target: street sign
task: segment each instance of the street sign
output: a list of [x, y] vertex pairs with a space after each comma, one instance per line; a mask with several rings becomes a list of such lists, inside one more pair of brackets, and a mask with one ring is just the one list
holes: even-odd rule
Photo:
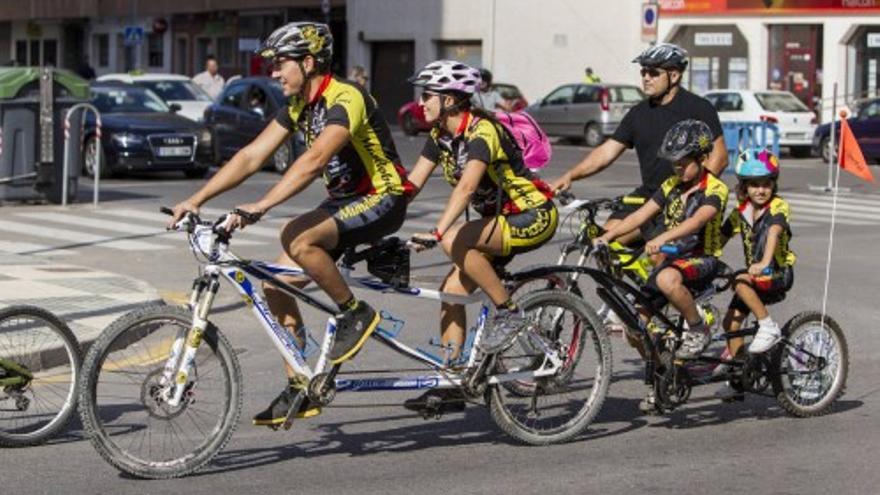
[[641, 38], [643, 42], [654, 43], [657, 41], [657, 26], [659, 14], [658, 5], [655, 3], [646, 3], [642, 5], [641, 14]]
[[125, 26], [124, 29], [123, 36], [124, 44], [127, 46], [132, 46], [139, 45], [143, 42], [144, 36], [144, 30], [142, 26]]

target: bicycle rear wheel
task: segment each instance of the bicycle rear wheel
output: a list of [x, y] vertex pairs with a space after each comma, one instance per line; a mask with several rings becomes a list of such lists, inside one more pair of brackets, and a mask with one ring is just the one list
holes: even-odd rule
[[780, 406], [792, 415], [799, 417], [808, 417], [824, 415], [830, 411], [835, 400], [844, 393], [848, 371], [848, 348], [843, 332], [837, 322], [828, 316], [823, 317], [819, 312], [804, 312], [795, 316], [785, 324], [782, 330], [784, 339], [773, 352], [771, 360], [771, 382], [774, 393]]
[[76, 408], [76, 385], [81, 363], [81, 351], [75, 336], [64, 322], [49, 312], [37, 307], [20, 305], [3, 309], [0, 313], [0, 446], [22, 446], [40, 444], [55, 435], [63, 429]]
[[89, 351], [83, 366], [83, 378], [80, 385], [80, 410], [83, 424], [95, 448], [106, 461], [124, 472], [143, 478], [169, 478], [187, 475], [204, 466], [225, 446], [235, 427], [241, 410], [240, 367], [230, 344], [214, 325], [209, 323], [200, 346], [180, 406], [170, 406], [161, 396], [160, 379], [174, 341], [187, 333], [192, 323], [191, 311], [181, 307], [151, 306], [136, 310], [120, 318], [104, 331]]
[[[543, 445], [567, 441], [584, 431], [601, 408], [607, 394], [611, 376], [611, 343], [594, 310], [584, 301], [571, 293], [555, 290], [543, 290], [526, 295], [518, 303], [534, 326], [528, 331], [543, 337], [561, 356], [564, 364], [554, 375], [530, 380], [516, 380], [517, 387], [509, 387], [502, 384], [490, 388], [489, 403], [492, 418], [502, 430], [526, 444]], [[497, 371], [505, 372], [535, 370], [543, 366], [543, 359], [535, 359], [542, 352], [518, 339], [517, 343], [497, 355]]]

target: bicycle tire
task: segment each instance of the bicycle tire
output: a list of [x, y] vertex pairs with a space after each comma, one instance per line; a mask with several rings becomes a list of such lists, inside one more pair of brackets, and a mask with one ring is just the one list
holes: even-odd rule
[[[14, 411], [9, 410], [9, 417], [6, 406], [0, 410], [0, 447], [17, 447], [37, 445], [55, 436], [66, 427], [76, 408], [77, 402], [76, 386], [81, 368], [82, 354], [80, 346], [75, 336], [65, 322], [47, 310], [35, 306], [17, 305], [0, 310], [0, 357], [9, 359], [37, 374], [46, 369], [54, 370], [49, 374], [32, 380], [27, 387], [31, 397], [27, 400], [26, 410], [36, 403], [35, 412], [44, 407], [38, 400], [35, 389], [42, 389], [63, 400], [57, 412], [49, 413], [50, 417], [37, 428], [33, 430], [23, 427], [13, 419], [11, 424], [7, 419], [17, 416]], [[38, 328], [49, 331], [44, 338], [27, 338], [30, 345], [25, 349], [15, 346], [9, 333], [28, 326], [25, 322], [43, 322]], [[11, 390], [0, 391], [0, 396], [13, 397], [5, 395], [15, 387], [7, 387]], [[63, 385], [66, 375], [69, 379], [69, 386]], [[9, 429], [16, 424], [20, 426]], [[53, 343], [49, 338], [55, 338]]]
[[[80, 411], [82, 422], [92, 444], [104, 459], [119, 470], [140, 478], [163, 479], [185, 476], [202, 468], [224, 448], [236, 427], [241, 411], [241, 374], [238, 360], [230, 344], [217, 327], [209, 322], [199, 349], [187, 394], [193, 400], [175, 410], [156, 398], [157, 380], [168, 358], [168, 351], [154, 351], [148, 346], [164, 346], [160, 333], [166, 330], [166, 326], [176, 325], [175, 338], [192, 325], [192, 315], [187, 308], [167, 306], [146, 306], [121, 317], [102, 333], [91, 348], [84, 361], [82, 379], [80, 383]], [[111, 424], [110, 420], [131, 416], [146, 411], [148, 424], [143, 428], [145, 437], [155, 417], [155, 423], [170, 425], [172, 421], [185, 414], [192, 423], [199, 418], [195, 404], [212, 404], [203, 397], [206, 379], [214, 371], [202, 372], [210, 358], [216, 359], [222, 381], [218, 410], [215, 415], [199, 412], [210, 418], [219, 418], [209, 431], [202, 442], [190, 450], [185, 445], [181, 457], [154, 459], [151, 433], [147, 460], [121, 447], [125, 427], [132, 423], [130, 419], [119, 425]], [[101, 384], [101, 372], [106, 369], [105, 377], [116, 373], [140, 388], [135, 402], [126, 406], [103, 404], [104, 390], [115, 393], [116, 389], [109, 378]], [[144, 380], [139, 383], [136, 374], [122, 366], [145, 369]], [[115, 414], [105, 421], [103, 413]], [[135, 353], [135, 346], [146, 352]], [[151, 324], [160, 326], [151, 330]], [[134, 439], [128, 447], [134, 447]], [[112, 353], [120, 358], [110, 357]]]
[[[831, 411], [834, 403], [845, 391], [849, 365], [848, 346], [843, 332], [838, 323], [826, 314], [823, 318], [820, 312], [808, 311], [795, 315], [784, 325], [782, 331], [784, 339], [772, 352], [771, 365], [771, 384], [778, 403], [784, 410], [796, 417], [812, 417], [824, 415]], [[802, 338], [810, 338], [806, 333], [816, 326], [826, 332], [829, 342], [833, 343], [836, 350], [837, 362], [833, 367], [830, 377], [830, 384], [821, 391], [817, 397], [805, 397], [814, 393], [806, 391], [806, 385], [802, 387], [794, 383], [796, 379], [791, 378], [789, 368], [798, 366], [802, 359], [794, 355]], [[832, 362], [835, 353], [831, 352], [822, 357]], [[824, 375], [816, 379], [823, 380], [829, 375]], [[810, 352], [817, 354], [815, 346]], [[821, 370], [810, 374], [823, 373]], [[800, 372], [803, 376], [809, 373]]]
[[[590, 344], [597, 358], [593, 368], [594, 376], [583, 380], [566, 375], [561, 381], [553, 382], [557, 377], [542, 378], [540, 384], [536, 383], [532, 390], [554, 391], [559, 396], [587, 382], [592, 384], [585, 389], [589, 391], [583, 399], [578, 399], [579, 405], [569, 408], [576, 410], [572, 418], [545, 430], [538, 429], [536, 421], [527, 421], [530, 413], [526, 413], [524, 419], [519, 413], [524, 408], [515, 401], [523, 398], [500, 385], [490, 387], [488, 396], [491, 417], [502, 430], [520, 442], [530, 445], [546, 445], [568, 441], [581, 433], [587, 428], [603, 405], [610, 385], [612, 369], [611, 342], [593, 309], [584, 301], [571, 293], [553, 289], [530, 293], [518, 303], [526, 313], [539, 308], [558, 307], [572, 314], [572, 322], [577, 321], [581, 328], [579, 340], [584, 350]], [[585, 354], [581, 352], [571, 367], [590, 366], [582, 360]], [[503, 362], [503, 351], [497, 358]], [[539, 397], [535, 396], [532, 400], [536, 403]], [[557, 406], [553, 409], [566, 409]], [[564, 374], [570, 371], [560, 370]], [[552, 397], [549, 393], [543, 397]]]

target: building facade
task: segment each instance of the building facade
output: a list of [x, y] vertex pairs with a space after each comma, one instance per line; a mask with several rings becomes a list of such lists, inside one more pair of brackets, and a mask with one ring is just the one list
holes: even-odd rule
[[76, 70], [87, 61], [98, 75], [135, 70], [150, 72], [171, 72], [192, 75], [203, 70], [208, 55], [217, 57], [223, 76], [265, 74], [268, 68], [252, 54], [260, 40], [283, 23], [295, 20], [328, 21], [343, 48], [335, 70], [345, 71], [346, 32], [345, 0], [30, 0], [0, 0], [0, 65], [49, 65]]
[[779, 89], [791, 91], [825, 120], [830, 119], [836, 82], [839, 106], [860, 98], [878, 95], [878, 65], [880, 57], [880, 0], [660, 0], [659, 35], [661, 39], [679, 44], [688, 49], [691, 56], [691, 67], [686, 84], [696, 92], [719, 88]]

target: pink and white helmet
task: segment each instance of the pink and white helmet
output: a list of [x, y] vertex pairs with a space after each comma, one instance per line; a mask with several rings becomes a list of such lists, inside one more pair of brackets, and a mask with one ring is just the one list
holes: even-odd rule
[[479, 70], [457, 61], [451, 60], [438, 60], [428, 64], [409, 80], [413, 84], [434, 92], [459, 92], [471, 95], [480, 87], [481, 79]]

